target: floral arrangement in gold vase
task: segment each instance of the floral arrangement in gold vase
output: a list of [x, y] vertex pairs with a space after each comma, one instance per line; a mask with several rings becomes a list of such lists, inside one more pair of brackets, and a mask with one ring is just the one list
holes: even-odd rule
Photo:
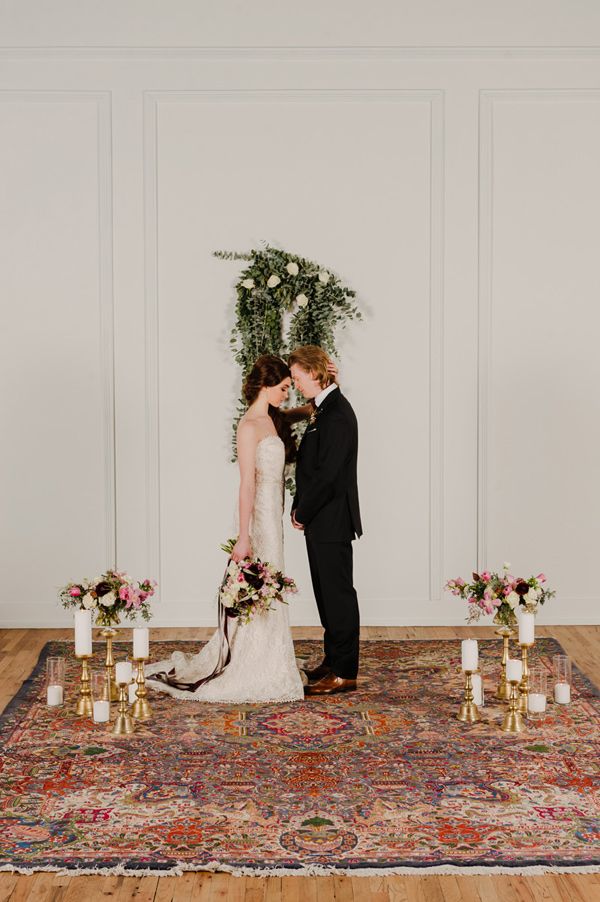
[[80, 609], [91, 610], [97, 626], [109, 627], [120, 623], [121, 613], [129, 620], [140, 617], [147, 622], [151, 618], [150, 599], [154, 594], [157, 585], [156, 581], [147, 579], [142, 582], [131, 579], [126, 572], [108, 570], [98, 578], [91, 580], [85, 579], [77, 583], [71, 582], [59, 591], [59, 597], [63, 606], [67, 609]]
[[483, 614], [493, 615], [493, 623], [513, 628], [517, 621], [517, 611], [521, 608], [535, 613], [539, 605], [543, 605], [548, 598], [555, 596], [556, 592], [546, 587], [546, 577], [544, 573], [526, 578], [513, 576], [510, 572], [511, 565], [505, 562], [501, 573], [484, 570], [481, 574], [473, 572], [471, 583], [460, 577], [448, 580], [444, 588], [452, 594], [467, 601], [468, 605], [467, 623], [477, 622]]

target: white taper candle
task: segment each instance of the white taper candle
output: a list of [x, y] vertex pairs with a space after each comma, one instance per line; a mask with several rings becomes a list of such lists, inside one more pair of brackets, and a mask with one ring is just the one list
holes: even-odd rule
[[466, 639], [462, 641], [461, 654], [461, 665], [463, 671], [475, 671], [478, 666], [478, 645], [477, 640], [471, 639]]
[[133, 628], [133, 655], [134, 659], [147, 659], [149, 656], [149, 629], [146, 627]]
[[115, 668], [115, 680], [117, 684], [130, 683], [132, 679], [132, 665], [130, 661], [116, 663]]
[[74, 619], [75, 639], [75, 652], [76, 656], [92, 656], [92, 615], [91, 610], [82, 609], [75, 611]]
[[520, 645], [530, 645], [534, 643], [535, 637], [535, 615], [531, 612], [524, 611], [520, 615], [519, 619], [518, 640]]

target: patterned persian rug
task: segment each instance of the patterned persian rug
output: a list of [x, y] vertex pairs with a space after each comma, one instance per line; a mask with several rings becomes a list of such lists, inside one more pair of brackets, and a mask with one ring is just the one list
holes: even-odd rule
[[[543, 725], [529, 725], [521, 735], [505, 735], [499, 728], [504, 708], [493, 700], [501, 648], [500, 640], [479, 641], [487, 699], [482, 723], [465, 725], [455, 719], [461, 698], [460, 641], [367, 641], [362, 644], [360, 687], [356, 693], [284, 705], [224, 706], [178, 701], [150, 692], [155, 717], [129, 737], [113, 737], [109, 729], [75, 715], [78, 671], [69, 642], [48, 643], [35, 669], [1, 718], [0, 861], [1, 870], [140, 873], [180, 873], [185, 870], [225, 870], [237, 874], [286, 873], [405, 873], [411, 870], [534, 873], [546, 870], [600, 871], [600, 813], [598, 802], [600, 751], [600, 705], [598, 692], [581, 672], [574, 671], [574, 702], [569, 706], [551, 705]], [[45, 706], [44, 663], [48, 653], [67, 656], [67, 704], [56, 710]], [[551, 656], [561, 650], [556, 640], [539, 639], [531, 659], [552, 669]], [[176, 649], [197, 650], [192, 642], [154, 642], [153, 658], [163, 658]], [[318, 642], [296, 642], [299, 658], [318, 654]], [[117, 660], [131, 647], [115, 644]], [[102, 646], [97, 645], [95, 662], [102, 662]]]

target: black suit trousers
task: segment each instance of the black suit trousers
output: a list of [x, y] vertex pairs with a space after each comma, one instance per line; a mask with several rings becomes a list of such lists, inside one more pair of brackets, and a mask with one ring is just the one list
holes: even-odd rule
[[325, 661], [336, 675], [345, 679], [357, 679], [359, 660], [359, 634], [360, 624], [357, 594], [353, 585], [353, 557], [351, 541], [341, 541], [323, 542], [312, 539], [308, 533], [306, 537], [308, 558], [315, 597], [324, 633], [324, 645]]

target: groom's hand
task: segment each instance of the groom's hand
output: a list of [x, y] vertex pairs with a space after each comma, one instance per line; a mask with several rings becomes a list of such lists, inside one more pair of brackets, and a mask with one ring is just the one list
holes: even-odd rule
[[291, 520], [293, 527], [300, 530], [304, 530], [304, 525], [299, 523], [296, 518], [296, 513], [294, 509], [291, 513]]

